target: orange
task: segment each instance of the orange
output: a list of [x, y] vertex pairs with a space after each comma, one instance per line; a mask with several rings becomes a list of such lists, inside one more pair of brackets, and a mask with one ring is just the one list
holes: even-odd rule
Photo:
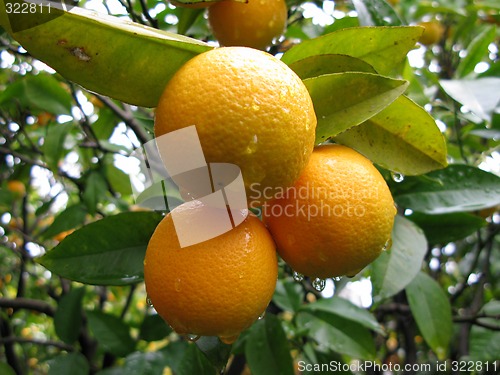
[[166, 87], [161, 97], [156, 111], [155, 126], [155, 137], [189, 126], [196, 125], [206, 161], [232, 163], [241, 168], [248, 200], [257, 204], [273, 197], [273, 190], [291, 186], [304, 168], [314, 147], [316, 118], [311, 98], [305, 86], [298, 76], [286, 65], [268, 53], [244, 47], [222, 47], [200, 54], [189, 61], [176, 73]]
[[[264, 312], [272, 297], [277, 279], [277, 257], [274, 243], [268, 231], [259, 219], [250, 214], [240, 225], [228, 232], [204, 242], [181, 248], [179, 243], [171, 214], [168, 214], [160, 223], [151, 238], [147, 248], [144, 264], [144, 273], [146, 289], [149, 298], [155, 309], [177, 333], [201, 336], [218, 336], [225, 342], [231, 343]], [[186, 219], [198, 214], [199, 206], [196, 201], [191, 201], [174, 209]]]
[[443, 35], [444, 31], [444, 27], [437, 21], [431, 21], [427, 22], [421, 22], [417, 25], [424, 27], [424, 31], [419, 40], [421, 44], [428, 46], [438, 43], [441, 39]]
[[246, 2], [237, 2], [230, 0], [225, 0], [215, 4], [209, 8], [208, 13], [209, 24], [215, 37], [222, 46], [245, 46], [260, 49], [264, 49], [270, 46], [276, 38], [280, 37], [283, 33], [287, 22], [287, 8], [285, 0], [249, 0]]
[[263, 207], [263, 215], [268, 228], [276, 242], [279, 254], [296, 272], [312, 277], [324, 278], [355, 274], [378, 257], [390, 238], [396, 212], [392, 196], [384, 179], [369, 160], [357, 152], [347, 147], [339, 145], [324, 145], [315, 149], [306, 168], [294, 186]]
[[26, 194], [26, 187], [24, 183], [18, 180], [12, 180], [7, 182], [7, 190], [9, 190], [13, 194], [15, 198], [21, 198], [25, 196]]

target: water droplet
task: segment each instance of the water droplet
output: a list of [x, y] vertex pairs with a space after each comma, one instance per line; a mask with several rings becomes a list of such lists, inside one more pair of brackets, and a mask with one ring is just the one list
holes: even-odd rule
[[382, 249], [382, 251], [386, 251], [390, 249], [392, 246], [392, 238], [389, 238], [384, 245]]
[[303, 281], [304, 277], [304, 275], [295, 271], [293, 271], [293, 279], [298, 282], [299, 282]]
[[248, 155], [252, 154], [256, 152], [258, 147], [258, 137], [257, 135], [253, 135], [252, 139], [249, 142], [245, 150], [245, 154], [249, 154]]
[[232, 344], [238, 339], [239, 335], [238, 333], [237, 335], [225, 337], [221, 337], [219, 336], [220, 341], [224, 343], [229, 345]]
[[312, 285], [315, 290], [319, 292], [323, 291], [325, 289], [326, 283], [326, 279], [316, 278], [312, 281]]
[[397, 183], [401, 183], [404, 179], [405, 177], [402, 173], [396, 172], [391, 172], [391, 176], [393, 180]]
[[177, 278], [175, 281], [174, 286], [175, 290], [178, 292], [180, 291], [181, 287], [181, 279]]
[[266, 314], [266, 310], [264, 310], [260, 315], [258, 318], [258, 320], [260, 320], [264, 319], [264, 318]]
[[341, 277], [337, 277], [339, 276], [331, 278], [336, 282], [340, 281], [341, 279]]
[[146, 301], [147, 306], [152, 307], [154, 307], [151, 299], [149, 296], [147, 296]]
[[199, 340], [201, 336], [199, 335], [191, 334], [187, 334], [183, 336], [185, 337], [185, 339], [191, 342], [195, 342]]

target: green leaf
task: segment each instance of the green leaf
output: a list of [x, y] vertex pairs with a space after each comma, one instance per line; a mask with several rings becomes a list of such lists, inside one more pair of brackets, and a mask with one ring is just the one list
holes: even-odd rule
[[442, 170], [428, 173], [425, 178], [407, 178], [401, 185], [409, 190], [393, 197], [397, 204], [402, 207], [409, 208], [415, 211], [431, 214], [438, 214], [479, 210], [500, 204], [500, 177], [475, 167], [456, 164]]
[[366, 310], [359, 307], [344, 298], [334, 296], [327, 299], [321, 299], [313, 303], [308, 304], [302, 307], [301, 311], [310, 312], [316, 312], [320, 311], [332, 314], [344, 319], [349, 320], [381, 334], [384, 334], [384, 331], [373, 315]]
[[418, 225], [424, 232], [426, 237], [430, 244], [438, 244], [442, 245], [465, 238], [488, 224], [483, 218], [476, 215], [465, 213], [456, 213], [436, 215], [429, 215], [417, 212], [415, 212], [407, 218]]
[[424, 339], [440, 360], [445, 359], [452, 334], [452, 321], [451, 308], [448, 297], [439, 284], [427, 274], [420, 272], [417, 276], [406, 288], [406, 292], [410, 308], [420, 331]]
[[58, 164], [63, 155], [66, 151], [64, 145], [66, 137], [73, 126], [71, 122], [63, 124], [53, 124], [47, 127], [47, 131], [42, 148], [45, 158], [49, 167], [54, 171], [58, 170]]
[[368, 329], [362, 325], [352, 320], [337, 315], [322, 311], [308, 312], [303, 311], [297, 315], [297, 324], [299, 328], [307, 329], [311, 338], [317, 342], [318, 350], [323, 351], [330, 350], [359, 359], [371, 360], [375, 359], [375, 346], [372, 335]]
[[91, 171], [89, 175], [86, 180], [85, 188], [83, 194], [83, 199], [85, 203], [90, 214], [95, 214], [97, 207], [98, 203], [105, 198], [108, 187], [107, 183], [103, 176], [97, 171]]
[[401, 96], [389, 106], [362, 124], [346, 131], [335, 137], [336, 141], [355, 149], [377, 164], [387, 169], [409, 175], [416, 175], [447, 166], [447, 152], [445, 140], [434, 120], [425, 110], [406, 97]]
[[63, 88], [58, 80], [52, 75], [44, 73], [36, 75], [30, 75], [23, 77], [7, 87], [0, 95], [0, 104], [19, 101], [21, 106], [55, 114], [71, 114], [72, 98], [70, 94]]
[[310, 93], [314, 106], [318, 122], [316, 130], [316, 143], [320, 143], [342, 132], [367, 120], [385, 108], [404, 92], [408, 84], [406, 81], [393, 79], [369, 73], [353, 72], [345, 72], [343, 73], [328, 74], [304, 80], [305, 85]]
[[356, 10], [361, 26], [399, 26], [403, 24], [394, 9], [384, 0], [353, 0], [353, 4]]
[[73, 288], [69, 293], [64, 295], [60, 300], [54, 317], [54, 327], [57, 335], [67, 344], [73, 344], [79, 336], [82, 324], [82, 300], [85, 293], [85, 287]]
[[490, 44], [494, 42], [496, 35], [496, 30], [494, 26], [489, 26], [476, 36], [469, 45], [466, 50], [467, 54], [464, 58], [459, 60], [460, 64], [459, 62], [456, 72], [458, 77], [464, 77], [473, 72], [476, 64], [482, 61], [483, 57], [489, 53], [488, 48]]
[[104, 166], [105, 174], [109, 183], [114, 191], [123, 195], [132, 195], [132, 189], [129, 175], [128, 175], [122, 170], [115, 166], [113, 157], [108, 157], [104, 159]]
[[122, 320], [115, 316], [96, 310], [86, 312], [89, 327], [94, 336], [105, 351], [120, 357], [125, 356], [133, 351], [135, 347], [135, 343], [130, 335], [129, 328]]
[[15, 373], [11, 366], [10, 367], [7, 363], [1, 362], [0, 363], [0, 373], [4, 375], [15, 375]]
[[81, 225], [85, 222], [87, 211], [84, 205], [80, 204], [76, 204], [68, 207], [57, 216], [52, 224], [48, 227], [46, 231], [42, 233], [42, 237], [46, 239], [51, 238], [62, 232], [79, 227]]
[[92, 130], [94, 134], [98, 140], [107, 140], [113, 133], [118, 122], [116, 115], [108, 108], [103, 108], [99, 110], [99, 116], [97, 120], [92, 124]]
[[376, 301], [390, 297], [402, 290], [414, 279], [421, 269], [423, 260], [427, 251], [427, 241], [420, 228], [410, 221], [399, 215], [395, 217], [395, 222], [392, 233], [392, 246], [387, 251], [383, 252], [371, 265], [371, 279], [373, 288], [372, 295]]
[[[469, 355], [465, 360], [486, 361], [493, 361], [489, 365], [494, 369], [494, 361], [498, 360], [498, 353], [500, 353], [500, 330], [500, 324], [498, 319], [490, 318], [479, 318], [478, 320], [482, 323], [488, 324], [493, 327], [496, 327], [497, 331], [485, 327], [474, 325], [471, 330], [470, 336]], [[500, 301], [490, 301], [481, 309], [480, 313], [490, 316], [500, 316]], [[484, 363], [483, 367], [487, 365]]]
[[203, 14], [205, 9], [201, 8], [200, 9], [184, 8], [178, 8], [176, 13], [179, 20], [177, 26], [177, 32], [180, 34], [185, 35], [189, 29], [194, 23], [199, 16]]
[[[51, 8], [54, 13], [47, 19], [41, 18], [39, 13], [36, 17], [18, 15], [16, 22], [17, 32], [7, 29], [16, 40], [34, 57], [44, 62], [66, 78], [91, 91], [135, 105], [149, 107], [155, 107], [167, 83], [176, 71], [186, 62], [198, 54], [213, 48], [201, 41], [134, 23], [124, 19], [114, 17], [77, 7], [73, 7], [71, 11], [62, 13]], [[16, 4], [22, 0], [13, 0]]]
[[286, 279], [278, 279], [276, 287], [273, 298], [274, 303], [282, 309], [288, 311], [294, 312], [298, 311], [303, 302], [304, 298], [304, 292], [303, 288], [300, 283], [294, 281], [293, 279], [288, 278]]
[[335, 54], [339, 54], [346, 55], [358, 58], [373, 66], [378, 73], [383, 74], [388, 74], [397, 64], [401, 62], [406, 55], [415, 45], [424, 30], [419, 27], [354, 27], [339, 30], [323, 36], [313, 39], [304, 41], [288, 50], [282, 57], [282, 61], [289, 65], [292, 63], [314, 55]]
[[118, 367], [108, 368], [97, 373], [96, 375], [155, 375], [162, 374], [165, 368], [168, 364], [168, 361], [162, 352], [159, 351], [155, 352], [136, 352], [132, 353], [126, 357], [125, 362], [122, 367]]
[[251, 372], [260, 375], [293, 375], [294, 373], [292, 360], [288, 341], [282, 327], [279, 319], [273, 314], [267, 314], [264, 319], [258, 321], [252, 326], [247, 341], [246, 339], [245, 353]]
[[314, 55], [292, 63], [288, 66], [302, 79], [305, 79], [315, 77], [326, 74], [349, 72], [355, 72], [376, 73], [375, 69], [369, 64], [360, 59], [345, 55], [333, 54], [327, 54], [323, 55]]
[[71, 370], [72, 375], [88, 375], [90, 371], [90, 367], [88, 362], [86, 358], [81, 353], [77, 352], [65, 354], [60, 354], [54, 358], [48, 361], [49, 367], [48, 375], [68, 375], [68, 369], [72, 369]]
[[496, 77], [488, 77], [471, 80], [440, 80], [439, 82], [444, 91], [455, 100], [462, 104], [481, 119], [486, 121], [490, 121], [492, 116], [493, 111], [497, 108], [500, 100], [500, 90], [497, 89], [500, 85], [500, 78]]
[[139, 334], [139, 338], [148, 342], [153, 341], [158, 341], [163, 339], [170, 334], [172, 330], [164, 320], [157, 314], [152, 315], [146, 315], [141, 325]]
[[201, 351], [216, 370], [219, 374], [224, 370], [231, 354], [231, 350], [232, 346], [221, 342], [218, 337], [210, 336], [202, 336], [196, 341], [196, 345], [200, 351]]
[[177, 369], [175, 372], [176, 375], [191, 375], [195, 374], [200, 375], [215, 375], [215, 370], [208, 360], [194, 344], [190, 344], [187, 348]]
[[105, 218], [87, 225], [69, 235], [56, 247], [37, 260], [41, 264], [51, 271], [63, 277], [84, 283], [102, 285], [124, 285], [136, 283], [143, 280], [143, 261], [147, 244], [157, 225], [162, 220], [162, 215], [155, 212], [126, 212]]

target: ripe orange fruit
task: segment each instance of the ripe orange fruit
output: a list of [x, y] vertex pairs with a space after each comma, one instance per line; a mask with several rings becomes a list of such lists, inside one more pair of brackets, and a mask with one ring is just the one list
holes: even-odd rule
[[15, 198], [21, 198], [25, 196], [26, 194], [26, 188], [24, 183], [18, 180], [12, 180], [7, 182], [7, 190], [9, 190], [13, 194]]
[[417, 25], [424, 27], [424, 31], [422, 35], [418, 41], [422, 44], [428, 46], [435, 44], [440, 41], [442, 37], [444, 32], [444, 28], [442, 24], [437, 21], [431, 21], [427, 22], [421, 22]]
[[208, 13], [209, 24], [215, 37], [222, 46], [245, 46], [260, 49], [264, 49], [271, 45], [274, 39], [282, 35], [286, 26], [287, 18], [287, 8], [285, 0], [249, 0], [246, 2], [238, 2], [230, 0], [225, 0], [215, 4], [209, 8]]
[[355, 274], [378, 257], [390, 238], [396, 212], [392, 196], [384, 179], [368, 159], [350, 148], [339, 145], [324, 145], [315, 149], [305, 170], [293, 187], [263, 207], [263, 217], [277, 245], [278, 253], [296, 272], [312, 277], [324, 278]]
[[222, 162], [235, 164], [241, 169], [249, 201], [258, 203], [272, 198], [274, 189], [291, 186], [305, 166], [313, 149], [315, 137], [316, 118], [311, 98], [305, 86], [298, 76], [286, 65], [268, 53], [244, 47], [225, 47], [212, 50], [199, 55], [190, 60], [178, 71], [167, 85], [156, 110], [155, 127], [155, 137], [195, 124], [207, 163]]
[[[171, 214], [168, 214], [160, 223], [151, 238], [147, 248], [144, 264], [144, 274], [146, 290], [151, 301], [157, 311], [177, 333], [204, 336], [219, 336], [222, 341], [229, 343], [235, 341], [239, 334], [253, 323], [264, 312], [272, 297], [277, 279], [277, 257], [274, 243], [268, 231], [259, 219], [250, 214], [240, 225], [228, 232], [204, 242], [181, 248], [179, 243]], [[199, 202], [192, 201], [176, 208], [177, 215], [182, 215], [187, 219], [199, 213]]]

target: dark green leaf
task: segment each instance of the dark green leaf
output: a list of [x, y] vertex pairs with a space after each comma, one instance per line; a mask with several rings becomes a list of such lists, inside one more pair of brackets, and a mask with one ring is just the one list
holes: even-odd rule
[[317, 311], [313, 312], [300, 312], [297, 316], [297, 325], [301, 328], [307, 329], [311, 338], [315, 340], [318, 346], [318, 350], [323, 351], [330, 350], [351, 356], [355, 358], [368, 360], [375, 359], [375, 345], [370, 331], [365, 327], [355, 321], [337, 315], [322, 311]]
[[132, 353], [126, 357], [125, 362], [122, 367], [115, 367], [100, 371], [95, 375], [161, 375], [168, 364], [168, 360], [162, 352], [158, 351], [156, 352], [136, 352]]
[[132, 195], [132, 190], [130, 178], [124, 171], [118, 168], [114, 164], [114, 158], [105, 158], [105, 173], [111, 187], [114, 191], [123, 195]]
[[[465, 360], [484, 361], [493, 361], [489, 364], [493, 370], [494, 362], [498, 360], [498, 353], [500, 353], [500, 330], [500, 324], [498, 319], [492, 318], [480, 318], [479, 322], [490, 325], [492, 327], [496, 327], [497, 331], [480, 326], [474, 325], [471, 330], [469, 353], [469, 355]], [[500, 316], [500, 301], [490, 301], [481, 309], [480, 313], [490, 316], [496, 317]], [[487, 364], [483, 364], [484, 367]]]
[[447, 166], [447, 150], [444, 138], [432, 117], [423, 109], [405, 96], [400, 96], [396, 101], [364, 123], [336, 136], [334, 140], [357, 150], [375, 163], [387, 169], [409, 175], [416, 175]]
[[282, 61], [289, 65], [292, 63], [314, 55], [335, 54], [339, 54], [351, 56], [363, 60], [375, 68], [376, 71], [381, 74], [389, 74], [393, 67], [402, 61], [411, 48], [413, 48], [423, 31], [421, 27], [355, 27], [338, 30], [329, 34], [313, 39], [304, 41], [288, 50], [282, 57]]
[[248, 339], [246, 340], [245, 353], [251, 372], [255, 374], [264, 375], [293, 375], [294, 373], [292, 360], [287, 339], [282, 327], [279, 319], [273, 314], [267, 314], [265, 318], [256, 322], [252, 327]]
[[500, 177], [472, 166], [460, 165], [451, 165], [445, 169], [428, 173], [425, 178], [407, 178], [402, 185], [407, 184], [409, 190], [395, 196], [395, 200], [400, 206], [428, 214], [438, 214], [479, 210], [500, 204]]
[[274, 293], [273, 300], [281, 309], [288, 311], [294, 312], [298, 311], [304, 299], [304, 290], [300, 283], [296, 282], [292, 279], [279, 279], [277, 282], [276, 288]]
[[60, 299], [54, 318], [54, 327], [59, 338], [68, 344], [73, 344], [79, 336], [82, 323], [82, 300], [85, 293], [85, 287], [73, 288], [69, 293], [65, 295]]
[[57, 216], [54, 221], [46, 231], [41, 235], [46, 239], [51, 238], [60, 233], [72, 229], [76, 228], [84, 223], [87, 215], [87, 211], [84, 205], [80, 204], [76, 204], [68, 207]]
[[406, 81], [397, 80], [370, 73], [354, 72], [346, 72], [323, 75], [303, 80], [311, 96], [318, 121], [316, 131], [316, 143], [320, 143], [342, 132], [367, 120], [385, 108], [404, 92], [408, 84]]
[[403, 24], [394, 9], [384, 0], [353, 0], [353, 4], [355, 8], [362, 26], [399, 26]]
[[196, 341], [196, 345], [201, 352], [202, 352], [212, 365], [219, 373], [223, 371], [228, 361], [231, 354], [231, 350], [232, 346], [221, 342], [218, 337], [210, 336], [202, 336]]
[[157, 314], [153, 315], [146, 315], [141, 325], [139, 334], [139, 338], [146, 341], [156, 341], [164, 339], [168, 335], [173, 331], [164, 320]]
[[53, 170], [57, 170], [59, 162], [65, 151], [64, 144], [66, 137], [71, 129], [74, 125], [70, 122], [71, 123], [59, 124], [52, 124], [47, 127], [47, 132], [42, 149], [44, 153], [45, 158], [49, 167]]
[[344, 298], [338, 297], [332, 297], [327, 299], [321, 299], [316, 302], [305, 305], [302, 309], [302, 311], [309, 312], [316, 312], [320, 311], [329, 313], [345, 319], [350, 320], [367, 328], [382, 334], [385, 332], [373, 315], [366, 310], [359, 307]]
[[98, 203], [105, 198], [106, 193], [108, 189], [108, 186], [105, 179], [100, 173], [96, 171], [92, 171], [87, 178], [85, 187], [83, 195], [83, 199], [85, 203], [90, 214], [94, 214], [96, 211]]
[[360, 59], [345, 55], [331, 54], [326, 54], [324, 55], [314, 55], [292, 63], [289, 67], [303, 80], [309, 78], [315, 77], [326, 74], [349, 72], [355, 72], [376, 73], [372, 66]]
[[125, 356], [133, 351], [135, 347], [135, 343], [130, 335], [129, 328], [122, 320], [115, 316], [96, 310], [94, 311], [87, 311], [87, 318], [90, 329], [100, 346], [106, 351], [120, 357]]
[[473, 72], [476, 64], [482, 61], [483, 57], [489, 53], [488, 48], [491, 43], [494, 42], [496, 35], [496, 30], [494, 26], [490, 26], [486, 28], [474, 38], [467, 48], [467, 54], [464, 58], [460, 60], [456, 73], [458, 77], [464, 77], [469, 74]]
[[445, 360], [452, 334], [452, 319], [450, 303], [446, 294], [441, 287], [436, 281], [426, 274], [421, 272], [415, 278], [406, 288], [406, 293], [411, 310], [421, 334], [427, 343], [436, 354], [440, 360]]
[[341, 355], [331, 351], [323, 352], [314, 349], [312, 343], [306, 343], [304, 346], [304, 351], [305, 357], [298, 360], [297, 365], [297, 370], [299, 370], [301, 375], [316, 375], [331, 374], [333, 373], [337, 375], [352, 375], [352, 372], [348, 370], [349, 368], [349, 364], [342, 360]]
[[195, 374], [200, 375], [215, 375], [216, 373], [214, 368], [203, 354], [197, 347], [196, 345], [192, 344], [187, 346], [187, 348], [177, 369], [175, 372], [176, 375], [191, 375]]
[[58, 80], [50, 74], [41, 73], [39, 74], [26, 76], [9, 86], [0, 94], [0, 104], [7, 103], [10, 101], [18, 101], [24, 107], [28, 107], [33, 110], [37, 110], [52, 113], [57, 115], [62, 114], [71, 114], [72, 100], [71, 95], [63, 88]]
[[55, 248], [39, 259], [40, 263], [53, 272], [63, 277], [84, 283], [103, 285], [125, 285], [139, 282], [143, 280], [143, 261], [147, 244], [157, 225], [162, 218], [161, 214], [154, 212], [127, 212], [105, 218], [85, 226], [71, 234]]
[[371, 279], [373, 288], [372, 295], [376, 301], [392, 296], [402, 290], [411, 282], [421, 269], [423, 260], [427, 251], [427, 241], [420, 228], [405, 218], [398, 215], [395, 218], [395, 222], [392, 233], [392, 246], [387, 251], [383, 252], [371, 265]]
[[113, 133], [118, 122], [116, 115], [108, 108], [104, 108], [99, 111], [99, 116], [97, 120], [92, 124], [92, 129], [94, 133], [98, 140], [107, 140]]
[[72, 375], [88, 375], [90, 370], [90, 366], [86, 359], [81, 353], [77, 352], [72, 353], [64, 354], [59, 355], [47, 362], [49, 364], [49, 368], [48, 375], [68, 375], [68, 369], [72, 369], [71, 370]]
[[415, 212], [407, 218], [417, 224], [424, 232], [426, 237], [430, 244], [439, 244], [444, 245], [450, 242], [462, 239], [488, 224], [483, 218], [476, 215], [465, 213], [456, 213], [436, 215], [429, 215], [417, 212]]

